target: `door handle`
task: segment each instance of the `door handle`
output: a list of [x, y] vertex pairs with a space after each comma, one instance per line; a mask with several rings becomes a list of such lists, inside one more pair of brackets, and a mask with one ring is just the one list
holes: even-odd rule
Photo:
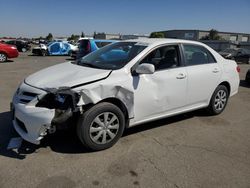
[[186, 78], [186, 75], [183, 73], [179, 73], [176, 78], [178, 79], [182, 79]]
[[219, 69], [218, 68], [214, 68], [212, 72], [214, 73], [218, 73], [219, 71]]

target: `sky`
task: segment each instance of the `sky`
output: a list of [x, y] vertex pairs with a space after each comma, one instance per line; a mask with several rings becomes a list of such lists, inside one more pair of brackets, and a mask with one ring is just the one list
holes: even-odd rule
[[8, 36], [13, 37], [35, 37], [46, 36], [50, 32], [55, 36], [69, 36], [72, 34], [80, 34], [83, 32], [88, 35], [92, 35], [94, 31], [99, 32], [129, 34], [149, 34], [153, 31], [158, 31], [176, 29], [197, 29], [206, 30], [215, 29], [219, 31], [236, 32], [250, 33], [250, 0], [157, 0], [92, 0], [88, 1], [82, 0], [43, 0], [39, 1], [35, 0], [0, 0], [0, 37]]

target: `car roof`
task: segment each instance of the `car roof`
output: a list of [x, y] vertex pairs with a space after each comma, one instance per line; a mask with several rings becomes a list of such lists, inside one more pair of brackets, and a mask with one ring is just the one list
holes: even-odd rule
[[164, 38], [143, 38], [139, 39], [135, 39], [129, 40], [124, 40], [127, 42], [132, 42], [143, 43], [147, 43], [149, 45], [159, 45], [169, 43], [169, 44], [174, 43], [181, 43], [196, 44], [205, 46], [204, 45], [204, 44], [200, 42], [188, 40], [180, 39]]
[[99, 39], [90, 39], [96, 42], [117, 42], [119, 40], [113, 40]]

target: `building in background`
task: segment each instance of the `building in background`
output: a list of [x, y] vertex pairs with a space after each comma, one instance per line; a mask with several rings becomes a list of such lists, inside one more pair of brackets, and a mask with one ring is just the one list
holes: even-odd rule
[[133, 34], [129, 35], [121, 35], [121, 40], [124, 40], [137, 39], [149, 38], [149, 35], [147, 34]]
[[208, 35], [210, 31], [202, 30], [168, 30], [164, 31], [157, 31], [163, 33], [166, 38], [175, 38], [180, 39], [193, 40], [200, 41], [208, 45], [217, 51], [219, 51], [223, 50], [227, 48], [234, 48], [239, 47], [250, 48], [250, 34], [246, 33], [223, 32], [218, 32], [218, 34], [221, 38], [223, 40], [203, 40], [201, 39]]
[[100, 39], [113, 40], [119, 40], [121, 36], [120, 34], [112, 34], [102, 33], [99, 33], [95, 34], [95, 36], [92, 36], [96, 39]]
[[[164, 33], [165, 37], [168, 38], [174, 38], [192, 40], [201, 40], [201, 39], [209, 34], [209, 31], [201, 30], [168, 30], [166, 31], [160, 31], [160, 32]], [[223, 32], [218, 32], [218, 35], [224, 40], [234, 42], [250, 42], [250, 34], [244, 33]]]
[[126, 35], [118, 34], [110, 34], [102, 33], [98, 33], [96, 34], [95, 34], [94, 38], [96, 39], [100, 39], [113, 40], [111, 39], [116, 40], [123, 40], [136, 39], [147, 38], [150, 36], [146, 34], [145, 35], [135, 34]]

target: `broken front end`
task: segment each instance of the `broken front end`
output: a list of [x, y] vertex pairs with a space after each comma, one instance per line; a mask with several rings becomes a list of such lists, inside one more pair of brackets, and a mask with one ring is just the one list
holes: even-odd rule
[[21, 137], [27, 141], [35, 144], [39, 144], [42, 138], [49, 133], [54, 133], [58, 129], [62, 129], [68, 126], [73, 118], [72, 117], [81, 111], [77, 104], [80, 98], [78, 93], [72, 90], [68, 87], [64, 87], [56, 89], [54, 88], [48, 88], [44, 89], [36, 88], [27, 84], [24, 81], [18, 88], [13, 98], [11, 106], [12, 115], [12, 119], [15, 130], [19, 133]]

